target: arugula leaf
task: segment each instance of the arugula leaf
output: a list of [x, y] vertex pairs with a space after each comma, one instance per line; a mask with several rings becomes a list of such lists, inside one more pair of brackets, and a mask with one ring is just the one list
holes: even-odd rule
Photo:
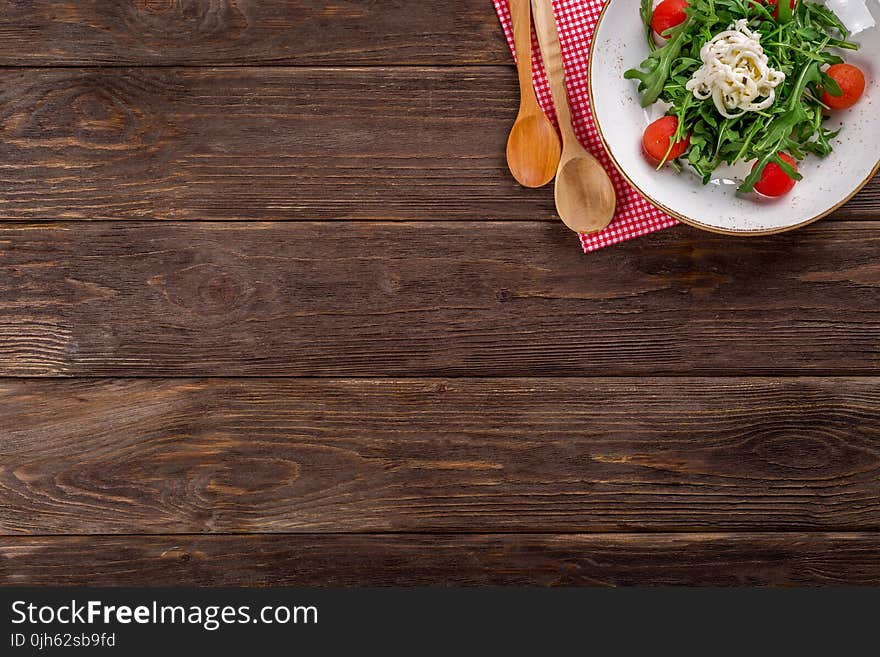
[[655, 51], [657, 47], [653, 37], [653, 31], [652, 27], [653, 17], [653, 0], [642, 0], [640, 11], [640, 15], [646, 31], [646, 38], [651, 52]]
[[639, 66], [646, 71], [635, 69], [628, 69], [623, 76], [627, 79], [640, 79], [639, 91], [643, 93], [641, 103], [643, 107], [649, 106], [658, 100], [675, 61], [682, 49], [688, 29], [693, 21], [690, 16], [684, 23], [673, 29], [667, 42], [663, 47], [652, 52], [648, 58]]
[[793, 18], [793, 12], [789, 0], [777, 0], [778, 18], [780, 24], [785, 24], [791, 22]]
[[783, 150], [790, 136], [797, 125], [809, 117], [802, 101], [802, 97], [808, 83], [821, 81], [821, 77], [818, 64], [812, 61], [801, 73], [785, 107], [786, 111], [766, 127], [764, 135], [755, 145], [755, 151], [758, 156], [758, 163], [737, 190], [743, 193], [751, 192], [763, 173], [764, 169], [769, 162], [773, 161], [780, 165], [786, 173], [799, 181], [800, 177], [792, 176], [793, 170], [779, 158], [778, 153]]

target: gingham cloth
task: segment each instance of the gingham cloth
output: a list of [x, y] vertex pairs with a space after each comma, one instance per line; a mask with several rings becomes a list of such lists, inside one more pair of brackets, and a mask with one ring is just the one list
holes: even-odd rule
[[[575, 133], [581, 142], [604, 166], [613, 181], [617, 195], [617, 213], [611, 224], [601, 232], [579, 236], [584, 250], [589, 252], [675, 225], [677, 221], [654, 207], [629, 185], [616, 169], [602, 145], [592, 117], [587, 90], [589, 49], [594, 31], [604, 0], [552, 0], [558, 28]], [[555, 122], [555, 113], [536, 38], [533, 31], [532, 42], [532, 61], [534, 85], [539, 102], [547, 115]], [[493, 0], [500, 21], [512, 53], [516, 56], [511, 25], [508, 0]]]

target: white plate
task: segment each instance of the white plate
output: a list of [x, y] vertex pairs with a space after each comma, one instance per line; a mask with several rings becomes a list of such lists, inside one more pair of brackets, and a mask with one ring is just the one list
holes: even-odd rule
[[[589, 90], [595, 121], [604, 145], [618, 169], [649, 201], [671, 215], [689, 224], [712, 231], [741, 235], [774, 233], [792, 229], [820, 219], [847, 201], [867, 183], [880, 165], [880, 28], [869, 29], [852, 38], [862, 46], [859, 51], [845, 53], [845, 59], [864, 70], [869, 81], [865, 95], [853, 109], [836, 113], [828, 122], [829, 127], [842, 124], [844, 128], [833, 143], [835, 151], [824, 159], [810, 154], [798, 167], [804, 177], [790, 194], [776, 200], [736, 194], [737, 181], [722, 177], [704, 187], [695, 174], [685, 171], [677, 174], [670, 166], [658, 171], [642, 155], [641, 138], [644, 129], [658, 112], [641, 108], [636, 81], [623, 79], [624, 72], [639, 65], [649, 54], [637, 0], [608, 0], [599, 19], [591, 48]], [[869, 0], [869, 6], [878, 20], [878, 3]]]

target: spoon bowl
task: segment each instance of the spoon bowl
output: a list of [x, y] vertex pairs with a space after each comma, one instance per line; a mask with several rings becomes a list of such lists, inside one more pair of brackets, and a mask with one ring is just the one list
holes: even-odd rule
[[507, 144], [507, 164], [514, 178], [524, 187], [533, 188], [542, 187], [551, 181], [556, 173], [561, 154], [561, 144], [555, 128], [541, 111], [536, 114], [520, 114], [512, 127]]
[[585, 152], [564, 161], [560, 166], [555, 189], [555, 200], [558, 213], [564, 224], [573, 231], [585, 233], [595, 232], [606, 227], [613, 217], [616, 209], [616, 197], [613, 185], [604, 168], [594, 157]]

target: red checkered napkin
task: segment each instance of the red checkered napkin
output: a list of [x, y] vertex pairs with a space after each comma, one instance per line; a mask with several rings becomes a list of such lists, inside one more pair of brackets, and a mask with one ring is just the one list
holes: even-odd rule
[[[648, 203], [635, 189], [630, 186], [613, 165], [602, 144], [594, 124], [587, 91], [589, 49], [594, 31], [604, 0], [552, 0], [558, 28], [575, 133], [583, 145], [598, 158], [610, 175], [617, 193], [617, 213], [611, 224], [604, 230], [590, 235], [582, 234], [580, 238], [584, 251], [589, 252], [675, 225], [677, 221]], [[539, 102], [547, 115], [555, 122], [555, 113], [536, 38], [532, 33], [532, 61], [534, 85]], [[498, 15], [511, 50], [515, 55], [508, 0], [493, 0]]]

